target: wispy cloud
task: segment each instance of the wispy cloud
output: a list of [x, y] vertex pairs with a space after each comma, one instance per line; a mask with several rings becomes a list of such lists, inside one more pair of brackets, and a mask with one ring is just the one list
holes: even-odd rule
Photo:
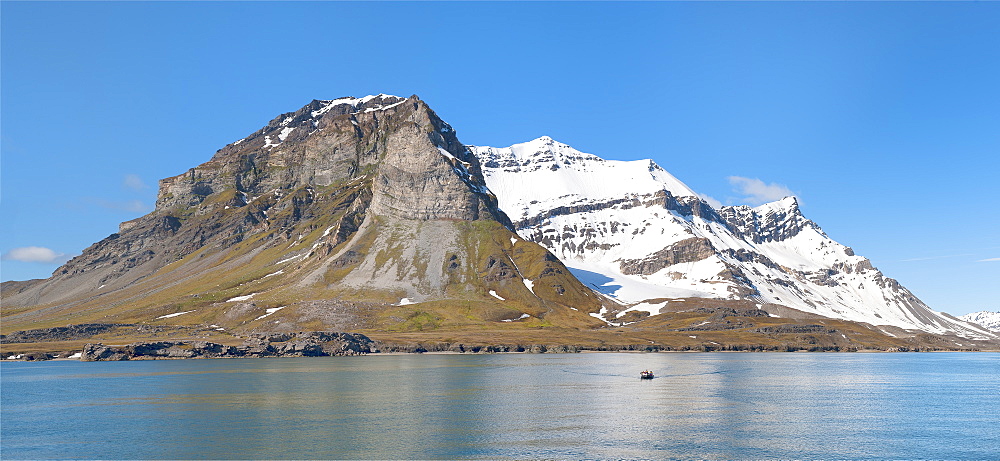
[[998, 258], [990, 258], [978, 260], [977, 262], [1000, 262], [1000, 257], [996, 257]]
[[124, 177], [122, 185], [126, 188], [135, 191], [142, 191], [148, 189], [149, 187], [138, 175], [134, 174], [128, 174]]
[[59, 253], [46, 247], [29, 246], [25, 247], [14, 248], [3, 254], [1, 258], [5, 260], [42, 263], [62, 263], [69, 259], [65, 253]]
[[795, 195], [788, 187], [775, 183], [766, 183], [760, 179], [735, 176], [727, 177], [736, 192], [744, 196], [740, 200], [751, 205], [758, 205], [779, 200], [785, 197]]

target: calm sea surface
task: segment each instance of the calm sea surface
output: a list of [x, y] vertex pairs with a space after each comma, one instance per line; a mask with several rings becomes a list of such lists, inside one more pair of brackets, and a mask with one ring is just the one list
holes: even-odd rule
[[[156, 361], [3, 363], [0, 367], [0, 459], [73, 458], [561, 458], [869, 458], [1000, 459], [1000, 354], [994, 353], [633, 353], [585, 353], [581, 354], [399, 355], [358, 357]], [[646, 367], [658, 373], [655, 380], [639, 381], [637, 373]]]

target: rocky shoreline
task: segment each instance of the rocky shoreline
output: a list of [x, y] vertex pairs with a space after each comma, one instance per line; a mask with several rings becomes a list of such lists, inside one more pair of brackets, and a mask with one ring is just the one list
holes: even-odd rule
[[226, 358], [351, 356], [379, 352], [374, 342], [364, 335], [338, 332], [303, 332], [301, 333], [259, 334], [252, 335], [241, 345], [233, 346], [204, 341], [168, 341], [140, 342], [124, 345], [87, 344], [81, 354], [80, 361], [113, 361], [184, 358]]
[[[260, 335], [239, 346], [230, 346], [204, 341], [173, 341], [139, 342], [127, 345], [87, 344], [79, 355], [80, 361], [113, 361], [203, 358], [317, 357], [350, 356], [376, 354], [410, 354], [433, 353], [483, 354], [506, 353], [532, 353], [631, 352], [862, 352], [858, 349], [844, 349], [836, 347], [820, 347], [723, 345], [718, 347], [676, 348], [653, 345], [617, 345], [597, 347], [585, 347], [570, 345], [471, 345], [447, 343], [423, 344], [379, 344], [360, 334], [312, 332], [308, 336], [286, 341], [269, 341], [266, 335]], [[903, 348], [892, 348], [883, 350], [871, 350], [883, 352], [929, 352], [937, 349]], [[18, 359], [27, 360], [46, 360], [60, 357], [49, 354], [34, 354]], [[328, 340], [331, 335], [336, 338]]]
[[[209, 358], [303, 357], [348, 356], [395, 353], [468, 353], [477, 354], [512, 353], [644, 352], [719, 352], [732, 351], [761, 352], [921, 352], [957, 350], [922, 344], [902, 345], [818, 344], [813, 336], [801, 336], [826, 333], [828, 329], [821, 325], [783, 325], [757, 328], [758, 334], [797, 334], [794, 338], [779, 342], [759, 343], [708, 341], [697, 344], [633, 344], [625, 343], [571, 344], [523, 342], [513, 339], [505, 344], [500, 336], [497, 343], [484, 343], [481, 337], [471, 343], [460, 340], [438, 341], [427, 338], [392, 338], [373, 339], [363, 334], [329, 331], [312, 331], [293, 333], [252, 333], [241, 336], [202, 336], [207, 330], [189, 327], [176, 327], [123, 324], [85, 324], [43, 329], [22, 331], [0, 336], [0, 343], [6, 347], [0, 359], [30, 361], [61, 359], [78, 359], [84, 361], [104, 361]], [[996, 350], [988, 346], [959, 349], [966, 351]], [[141, 339], [128, 335], [142, 333]], [[77, 341], [74, 345], [65, 341]]]

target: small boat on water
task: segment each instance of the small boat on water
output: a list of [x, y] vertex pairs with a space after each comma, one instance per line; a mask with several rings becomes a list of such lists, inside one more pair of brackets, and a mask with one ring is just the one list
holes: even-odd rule
[[652, 371], [648, 370], [645, 370], [640, 373], [640, 379], [653, 379], [654, 375]]

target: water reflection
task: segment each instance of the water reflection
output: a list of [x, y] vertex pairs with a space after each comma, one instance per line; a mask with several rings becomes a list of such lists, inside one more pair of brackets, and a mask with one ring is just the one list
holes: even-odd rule
[[[992, 399], [1000, 393], [999, 354], [584, 354], [554, 355], [410, 355], [332, 358], [176, 361], [116, 363], [3, 364], [3, 426], [0, 456], [4, 459], [65, 457], [88, 458], [631, 458], [872, 458], [897, 457], [996, 458], [1000, 439], [990, 428], [1000, 424]], [[649, 368], [659, 376], [651, 381], [638, 380], [638, 371]]]

